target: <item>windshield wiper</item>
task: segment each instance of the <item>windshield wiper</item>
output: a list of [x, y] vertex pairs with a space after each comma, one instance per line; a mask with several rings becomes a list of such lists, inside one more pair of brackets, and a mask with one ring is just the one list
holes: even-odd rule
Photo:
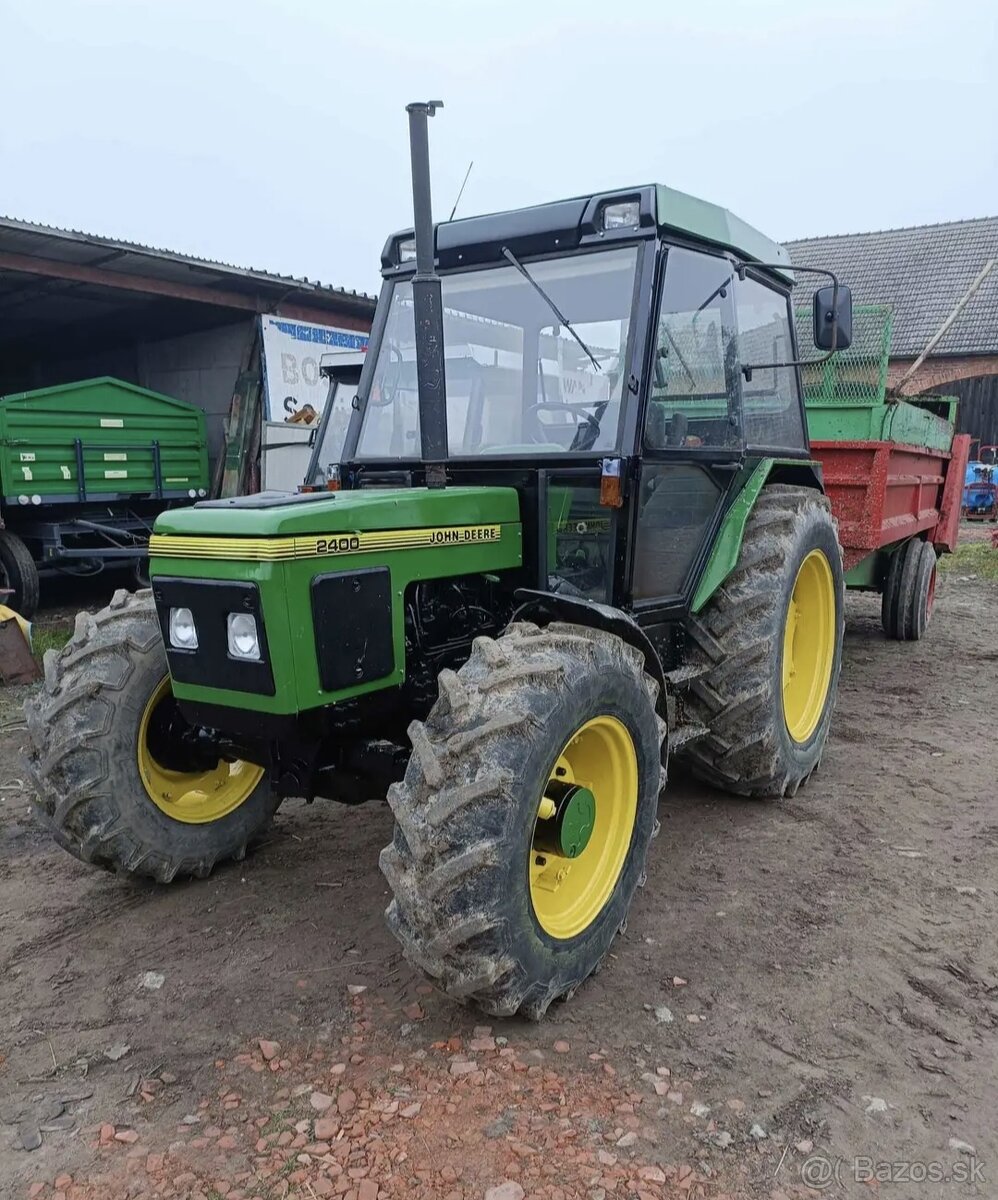
[[590, 349], [575, 330], [553, 300], [530, 274], [524, 266], [507, 247], [503, 246], [501, 250], [502, 255], [510, 262], [537, 292], [557, 318], [560, 324], [565, 327], [588, 357], [597, 371], [602, 371], [602, 367]]

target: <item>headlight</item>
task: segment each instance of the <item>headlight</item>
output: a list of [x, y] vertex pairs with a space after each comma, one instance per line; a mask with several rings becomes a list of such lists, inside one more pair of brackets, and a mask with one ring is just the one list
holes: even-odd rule
[[400, 264], [415, 261], [416, 257], [416, 250], [415, 237], [401, 240], [397, 243], [398, 260]]
[[197, 630], [191, 610], [185, 607], [175, 607], [170, 609], [169, 624], [169, 637], [171, 646], [178, 649], [193, 650], [198, 649], [198, 637]]
[[640, 222], [640, 203], [636, 200], [609, 204], [603, 208], [603, 228], [608, 231], [615, 229], [631, 227], [638, 227]]
[[258, 629], [255, 617], [251, 613], [240, 612], [238, 613], [229, 613], [227, 619], [227, 637], [229, 654], [236, 659], [259, 661], [261, 657]]

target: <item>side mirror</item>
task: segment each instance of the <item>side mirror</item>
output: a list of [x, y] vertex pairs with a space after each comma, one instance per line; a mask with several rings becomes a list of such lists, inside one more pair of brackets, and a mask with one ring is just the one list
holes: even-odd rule
[[825, 286], [815, 291], [813, 301], [813, 334], [815, 346], [819, 349], [828, 352], [847, 349], [852, 342], [852, 298], [850, 288], [840, 284], [837, 290], [837, 307], [833, 301], [836, 289], [832, 286]]

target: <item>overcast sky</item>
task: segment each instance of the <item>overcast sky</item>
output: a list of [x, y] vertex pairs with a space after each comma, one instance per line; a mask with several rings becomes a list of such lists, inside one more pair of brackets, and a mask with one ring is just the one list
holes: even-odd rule
[[371, 291], [377, 290], [379, 253], [388, 233], [412, 222], [405, 102], [441, 98], [446, 106], [430, 124], [436, 217], [447, 217], [469, 160], [475, 164], [458, 213], [466, 215], [638, 183], [662, 182], [723, 204], [779, 240], [995, 214], [998, 210], [998, 90], [994, 0], [722, 0], [675, 4], [659, 0], [408, 0], [281, 0], [43, 0], [0, 0], [0, 213]]

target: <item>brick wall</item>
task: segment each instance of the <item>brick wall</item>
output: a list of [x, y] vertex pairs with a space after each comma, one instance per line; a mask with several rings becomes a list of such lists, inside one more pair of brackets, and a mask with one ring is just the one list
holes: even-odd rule
[[[911, 395], [927, 391], [944, 391], [947, 383], [978, 376], [998, 374], [998, 355], [986, 356], [961, 356], [929, 357], [919, 368], [918, 372], [905, 386], [905, 393]], [[891, 359], [888, 372], [888, 386], [892, 387], [909, 368], [914, 359]]]

